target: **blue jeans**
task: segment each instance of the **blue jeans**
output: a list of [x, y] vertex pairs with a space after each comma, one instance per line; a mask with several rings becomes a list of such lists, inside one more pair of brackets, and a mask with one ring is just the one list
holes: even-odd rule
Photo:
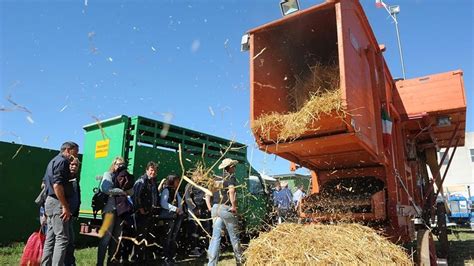
[[122, 225], [121, 227], [122, 219], [117, 216], [116, 212], [114, 211], [113, 221], [104, 236], [100, 239], [98, 247], [97, 260], [97, 265], [104, 265], [105, 255], [108, 250], [108, 263], [112, 259], [117, 250], [119, 242], [119, 238], [121, 234], [122, 230]]
[[211, 266], [217, 265], [220, 250], [221, 232], [223, 226], [225, 226], [229, 236], [237, 263], [242, 263], [242, 250], [240, 245], [240, 241], [237, 234], [238, 232], [238, 219], [234, 214], [229, 211], [231, 207], [226, 205], [214, 204], [212, 208], [211, 215], [213, 219], [213, 229], [212, 236], [208, 251], [208, 256], [209, 260], [208, 265]]

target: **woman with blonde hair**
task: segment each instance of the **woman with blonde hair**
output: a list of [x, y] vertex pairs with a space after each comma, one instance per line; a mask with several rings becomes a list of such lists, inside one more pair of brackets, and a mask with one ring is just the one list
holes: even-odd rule
[[108, 263], [110, 263], [118, 247], [118, 238], [120, 237], [122, 229], [121, 226], [122, 219], [117, 215], [115, 197], [120, 196], [126, 196], [127, 192], [118, 187], [115, 186], [115, 176], [122, 170], [127, 168], [125, 161], [122, 157], [115, 157], [108, 171], [104, 173], [100, 187], [101, 191], [109, 195], [108, 200], [102, 211], [103, 224], [99, 232], [100, 241], [98, 246], [97, 265], [104, 265], [105, 254], [106, 254], [108, 248]]

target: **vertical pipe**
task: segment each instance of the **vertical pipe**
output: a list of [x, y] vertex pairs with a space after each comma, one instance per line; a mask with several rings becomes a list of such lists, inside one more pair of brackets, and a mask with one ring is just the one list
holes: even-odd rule
[[406, 79], [405, 70], [403, 55], [401, 43], [399, 30], [397, 16], [396, 18], [396, 14], [393, 14], [394, 19], [395, 23], [397, 38], [398, 45], [400, 57], [402, 71], [403, 79]]

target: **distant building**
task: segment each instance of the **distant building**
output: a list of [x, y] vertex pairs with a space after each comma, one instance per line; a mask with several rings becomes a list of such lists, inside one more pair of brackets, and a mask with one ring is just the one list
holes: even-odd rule
[[[443, 187], [445, 192], [449, 192], [450, 194], [457, 193], [462, 194], [466, 197], [468, 196], [474, 196], [474, 132], [467, 132], [465, 136], [465, 147], [458, 147], [450, 165]], [[449, 162], [449, 157], [452, 154], [453, 148], [448, 151], [448, 155], [444, 161], [441, 170], [441, 174], [443, 174]], [[443, 148], [439, 153], [439, 161], [440, 161], [446, 149]], [[470, 195], [468, 192], [468, 186], [470, 190]]]

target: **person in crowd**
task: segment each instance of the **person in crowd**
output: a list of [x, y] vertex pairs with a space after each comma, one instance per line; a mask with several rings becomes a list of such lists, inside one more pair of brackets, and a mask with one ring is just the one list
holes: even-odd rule
[[[210, 216], [210, 211], [211, 207], [208, 208], [206, 202], [206, 195], [204, 191], [200, 189], [189, 183], [188, 183], [185, 188], [184, 198], [188, 211], [194, 214], [188, 216], [190, 220], [188, 224], [188, 234], [190, 234], [190, 244], [192, 249], [190, 253], [190, 257], [199, 257], [203, 254], [205, 249], [207, 246], [207, 235], [210, 234], [211, 225], [209, 220]], [[199, 175], [193, 175], [193, 181], [198, 184], [201, 182]], [[202, 229], [197, 220], [198, 219], [202, 226]]]
[[[132, 199], [134, 204], [137, 238], [138, 242], [144, 239], [149, 243], [153, 243], [155, 241], [153, 237], [158, 235], [153, 233], [154, 230], [152, 220], [154, 213], [159, 207], [160, 197], [156, 180], [157, 168], [157, 163], [150, 161], [147, 165], [145, 174], [140, 177], [135, 183], [133, 187], [134, 191]], [[152, 248], [147, 248], [146, 243], [144, 243], [135, 247], [135, 262], [142, 263], [155, 259]]]
[[281, 183], [280, 181], [281, 189], [274, 193], [274, 202], [276, 206], [277, 209], [278, 223], [281, 223], [285, 221], [291, 214], [292, 208], [291, 210], [292, 200], [292, 194], [290, 190], [288, 188], [288, 184], [286, 181], [282, 181]]
[[104, 173], [100, 187], [101, 191], [109, 195], [107, 202], [102, 211], [103, 224], [101, 230], [103, 233], [99, 232], [99, 236], [101, 237], [98, 248], [97, 261], [97, 265], [103, 265], [107, 251], [108, 251], [108, 263], [118, 259], [114, 257], [118, 250], [119, 237], [122, 231], [122, 224], [123, 220], [117, 215], [116, 197], [127, 196], [129, 192], [122, 189], [117, 185], [116, 179], [119, 173], [126, 168], [125, 160], [121, 157], [115, 157], [108, 171]]
[[176, 240], [181, 224], [183, 220], [183, 212], [182, 199], [178, 191], [180, 179], [177, 175], [168, 175], [164, 184], [161, 192], [160, 203], [162, 210], [160, 218], [164, 219], [165, 223], [166, 233], [166, 238], [164, 241], [163, 250], [165, 262], [166, 265], [173, 265], [175, 261], [176, 251], [177, 247]]
[[43, 252], [41, 265], [64, 265], [67, 246], [70, 238], [69, 227], [71, 212], [69, 200], [74, 191], [70, 181], [71, 177], [69, 168], [70, 160], [77, 157], [79, 150], [79, 146], [73, 142], [64, 142], [60, 149], [60, 153], [51, 160], [48, 164], [44, 178], [47, 196], [45, 203], [45, 211], [48, 227]]
[[304, 198], [306, 195], [304, 191], [304, 187], [303, 184], [299, 184], [301, 185], [298, 185], [298, 188], [293, 195], [293, 203], [295, 207], [295, 210], [297, 210], [300, 202], [302, 198]]
[[[134, 237], [136, 234], [135, 221], [133, 216], [134, 212], [133, 201], [131, 197], [133, 194], [133, 187], [135, 180], [134, 176], [129, 173], [126, 167], [119, 170], [114, 179], [114, 186], [127, 192], [126, 195], [119, 195], [115, 196], [116, 208], [117, 216], [121, 221], [121, 227], [122, 231], [121, 236], [127, 240]], [[126, 263], [130, 262], [130, 256], [133, 252], [134, 244], [132, 241], [121, 241], [119, 238], [119, 246], [118, 250], [114, 256], [116, 260], [122, 263]]]
[[278, 208], [278, 200], [279, 202], [278, 194], [281, 190], [281, 185], [279, 181], [276, 181], [272, 190], [272, 194], [273, 208], [271, 215], [271, 220], [273, 225], [277, 225], [279, 223]]
[[35, 204], [36, 202], [39, 206], [39, 219], [41, 227], [41, 232], [44, 234], [48, 233], [47, 232], [47, 218], [45, 212], [45, 201], [47, 196], [46, 191], [46, 187], [44, 181], [45, 180], [43, 180], [40, 187], [41, 191], [37, 198], [35, 200]]
[[281, 185], [279, 181], [276, 181], [274, 185], [274, 187], [272, 191], [273, 206], [274, 205], [276, 208], [278, 205], [278, 194], [280, 190], [281, 192]]
[[[227, 158], [221, 162], [218, 168], [223, 170], [223, 177], [216, 177], [215, 182], [219, 184], [214, 187], [220, 187], [214, 191], [212, 198], [212, 204], [211, 215], [213, 219], [213, 227], [212, 236], [208, 250], [208, 265], [217, 265], [219, 256], [221, 237], [221, 231], [225, 225], [225, 227], [228, 233], [233, 249], [236, 261], [238, 265], [242, 264], [242, 251], [238, 234], [237, 204], [236, 191], [237, 182], [236, 181], [235, 172], [238, 161]], [[210, 197], [206, 196], [207, 200], [210, 201]]]
[[74, 223], [74, 219], [78, 219], [81, 201], [80, 193], [80, 184], [79, 186], [80, 176], [79, 172], [80, 170], [80, 162], [78, 158], [74, 158], [70, 163], [69, 168], [72, 179], [70, 181], [73, 187], [73, 192], [69, 200], [70, 204], [70, 208], [72, 215], [71, 221], [69, 224], [69, 233], [70, 237], [66, 252], [65, 262], [65, 266], [71, 266], [76, 265], [76, 260], [74, 254], [75, 246]]
[[285, 201], [286, 199], [290, 202], [290, 206], [292, 204], [292, 200], [293, 196], [291, 191], [288, 187], [288, 182], [286, 181], [282, 181], [281, 183], [281, 187], [282, 187], [281, 191], [285, 196]]

